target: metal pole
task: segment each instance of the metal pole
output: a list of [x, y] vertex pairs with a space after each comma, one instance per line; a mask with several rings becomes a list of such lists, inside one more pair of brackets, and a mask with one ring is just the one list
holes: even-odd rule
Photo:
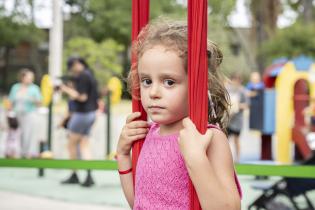
[[51, 151], [51, 147], [52, 135], [52, 126], [53, 116], [52, 112], [53, 113], [52, 109], [53, 105], [53, 99], [49, 104], [48, 120], [48, 125], [47, 140], [48, 140], [47, 143], [47, 150]]
[[[62, 10], [62, 6], [63, 0], [52, 0], [52, 25], [49, 32], [49, 61], [48, 65], [50, 78], [54, 81], [57, 77], [61, 76], [62, 68], [62, 59], [63, 37], [63, 25]], [[53, 116], [52, 112], [53, 100], [52, 96], [52, 100], [49, 106], [48, 121], [47, 144], [47, 150], [51, 151], [52, 131], [52, 122]], [[39, 169], [39, 176], [44, 176], [44, 169]]]
[[[48, 110], [48, 115], [47, 132], [47, 143], [41, 142], [40, 145], [40, 153], [41, 153], [47, 150], [50, 151], [51, 151], [51, 147], [52, 133], [52, 115], [53, 100], [49, 103]], [[39, 177], [43, 177], [44, 175], [44, 168], [40, 168], [38, 172]]]
[[[40, 142], [40, 153], [42, 153], [45, 149], [45, 142]], [[38, 175], [39, 177], [43, 177], [44, 175], [44, 169], [43, 168], [39, 168]]]
[[57, 77], [61, 76], [62, 70], [62, 63], [63, 33], [63, 29], [62, 8], [62, 0], [52, 0], [52, 10], [53, 16], [52, 25], [49, 36], [50, 36], [49, 43], [49, 73], [50, 77], [54, 80]]
[[109, 91], [106, 98], [107, 98], [106, 103], [107, 121], [106, 125], [107, 127], [107, 138], [106, 153], [107, 157], [110, 153], [110, 143], [111, 127], [111, 100], [110, 102], [111, 95], [111, 91]]

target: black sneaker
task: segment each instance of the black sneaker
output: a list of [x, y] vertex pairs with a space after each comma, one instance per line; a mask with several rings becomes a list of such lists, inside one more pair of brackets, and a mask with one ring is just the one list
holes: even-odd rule
[[76, 184], [80, 183], [78, 177], [76, 173], [72, 173], [72, 175], [67, 179], [61, 182], [61, 184]]
[[80, 186], [86, 187], [90, 187], [95, 184], [95, 183], [91, 175], [89, 174], [88, 174], [84, 182], [80, 184], [82, 185]]

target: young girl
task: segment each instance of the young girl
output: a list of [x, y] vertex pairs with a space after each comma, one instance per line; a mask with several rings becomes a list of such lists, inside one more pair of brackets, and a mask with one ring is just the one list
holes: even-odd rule
[[[129, 115], [122, 130], [117, 147], [117, 159], [122, 187], [130, 207], [134, 209], [189, 209], [190, 202], [189, 179], [191, 179], [197, 193], [202, 209], [221, 210], [240, 209], [240, 195], [238, 189], [238, 183], [234, 171], [233, 162], [226, 135], [223, 131], [226, 127], [226, 118], [228, 111], [228, 97], [217, 71], [222, 59], [222, 54], [215, 44], [208, 42], [209, 72], [209, 86], [213, 105], [209, 108], [216, 113], [209, 118], [209, 128], [205, 135], [200, 134], [193, 123], [188, 117], [188, 88], [187, 65], [187, 25], [179, 22], [162, 22], [149, 25], [142, 30], [134, 46], [138, 57], [138, 62], [134, 67], [129, 76], [132, 88], [140, 89], [140, 96], [133, 95], [137, 98], [141, 98], [142, 105], [153, 123], [137, 120], [141, 114], [136, 112]], [[133, 179], [131, 171], [132, 165], [130, 153], [133, 142], [143, 138], [146, 138], [138, 160], [135, 181], [135, 189], [133, 185]], [[219, 125], [221, 129], [214, 125]]]

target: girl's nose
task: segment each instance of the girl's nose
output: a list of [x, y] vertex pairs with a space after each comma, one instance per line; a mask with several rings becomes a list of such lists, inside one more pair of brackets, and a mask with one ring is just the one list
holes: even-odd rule
[[155, 84], [151, 86], [149, 94], [151, 98], [159, 98], [160, 97], [160, 93], [158, 85]]

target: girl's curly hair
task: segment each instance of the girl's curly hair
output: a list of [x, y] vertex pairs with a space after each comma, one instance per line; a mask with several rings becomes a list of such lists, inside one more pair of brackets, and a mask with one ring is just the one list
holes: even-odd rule
[[[145, 51], [157, 45], [163, 45], [167, 50], [171, 50], [177, 53], [179, 57], [183, 59], [185, 69], [187, 69], [187, 62], [188, 46], [187, 42], [188, 38], [188, 31], [187, 24], [182, 21], [171, 21], [159, 20], [149, 24], [141, 30], [136, 41], [132, 42], [132, 53], [139, 59], [141, 58]], [[219, 124], [221, 128], [225, 131], [228, 121], [229, 116], [228, 112], [229, 106], [229, 97], [223, 81], [223, 76], [218, 70], [223, 58], [223, 54], [216, 44], [209, 40], [207, 42], [208, 68], [208, 88], [210, 91], [214, 109], [217, 117], [209, 116], [208, 122], [212, 124]], [[140, 88], [140, 83], [137, 68], [138, 68], [136, 61], [131, 67], [127, 80], [130, 93], [131, 93], [133, 98], [138, 99], [140, 98], [139, 92]], [[211, 107], [209, 106], [209, 113], [211, 113]], [[136, 91], [131, 91], [133, 89]]]

